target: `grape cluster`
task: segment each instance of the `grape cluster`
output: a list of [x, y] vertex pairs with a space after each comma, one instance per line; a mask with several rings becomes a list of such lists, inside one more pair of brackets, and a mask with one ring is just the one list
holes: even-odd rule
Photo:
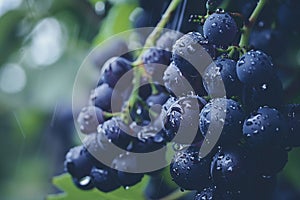
[[[247, 49], [243, 47], [237, 56], [232, 56], [226, 49], [236, 45], [236, 40], [240, 35], [238, 24], [232, 14], [219, 9], [213, 9], [222, 1], [208, 1], [209, 15], [205, 20], [201, 31], [196, 30], [180, 36], [172, 31], [164, 33], [157, 41], [155, 46], [143, 51], [141, 58], [144, 73], [151, 77], [153, 83], [147, 83], [135, 91], [131, 80], [117, 88], [118, 83], [125, 74], [135, 69], [135, 64], [122, 57], [110, 59], [103, 66], [98, 86], [92, 91], [88, 105], [80, 111], [77, 121], [81, 131], [86, 137], [83, 145], [71, 149], [66, 155], [65, 168], [72, 176], [75, 185], [84, 190], [96, 188], [104, 192], [110, 192], [122, 186], [128, 188], [140, 182], [145, 175], [158, 176], [160, 170], [153, 172], [140, 172], [145, 161], [134, 153], [148, 153], [163, 149], [172, 141], [175, 152], [169, 168], [172, 179], [182, 190], [191, 190], [198, 191], [194, 199], [270, 199], [276, 184], [276, 176], [284, 167], [288, 160], [288, 153], [292, 148], [300, 146], [300, 106], [296, 104], [286, 105], [282, 97], [284, 92], [281, 80], [278, 75], [278, 70], [265, 50]], [[164, 154], [156, 154], [154, 161], [166, 167], [165, 150]], [[147, 10], [147, 1], [141, 1], [141, 5]], [[111, 145], [119, 147], [116, 151], [111, 150]], [[111, 101], [117, 105], [112, 109]]]

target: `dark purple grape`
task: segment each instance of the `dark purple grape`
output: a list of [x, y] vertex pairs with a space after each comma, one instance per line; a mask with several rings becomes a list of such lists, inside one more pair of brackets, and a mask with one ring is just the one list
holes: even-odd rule
[[269, 29], [265, 29], [263, 30], [258, 30], [252, 31], [250, 36], [249, 43], [254, 49], [259, 49], [265, 52], [267, 52], [273, 57], [279, 56], [284, 50], [285, 44], [285, 40], [282, 38], [284, 37], [282, 33], [278, 30]]
[[256, 151], [254, 152], [254, 156], [257, 160], [256, 164], [258, 171], [257, 171], [259, 175], [268, 177], [273, 176], [274, 176], [280, 172], [281, 172], [283, 168], [284, 168], [288, 161], [288, 152], [284, 149], [280, 147], [273, 147], [269, 146], [271, 147], [266, 148], [262, 151]]
[[252, 184], [251, 188], [249, 192], [249, 199], [265, 200], [269, 200], [274, 199], [273, 196], [275, 192], [277, 183], [276, 176], [257, 176], [259, 177], [255, 178]]
[[277, 108], [283, 103], [283, 87], [280, 79], [276, 76], [274, 78], [259, 85], [254, 87], [249, 86], [245, 86], [243, 90], [243, 94], [242, 99], [243, 105], [246, 111], [251, 112], [258, 109], [259, 107], [263, 106], [267, 106]]
[[84, 177], [80, 179], [73, 177], [72, 176], [72, 180], [75, 186], [82, 190], [90, 190], [94, 188], [95, 187], [92, 181], [90, 176], [85, 176], [87, 177]]
[[198, 149], [191, 148], [177, 152], [176, 152], [170, 165], [170, 171], [173, 181], [183, 189], [188, 190], [202, 190], [206, 187], [210, 185], [210, 177], [209, 168], [211, 160], [211, 157], [200, 158]]
[[150, 107], [154, 105], [162, 105], [169, 99], [169, 95], [165, 93], [157, 93], [159, 94], [154, 94], [148, 97], [146, 101], [147, 105]]
[[93, 158], [88, 151], [84, 146], [78, 146], [69, 150], [69, 151], [66, 155], [64, 165], [65, 169], [72, 177], [77, 179], [77, 181], [79, 181], [83, 178], [87, 176], [89, 176], [90, 171], [92, 168], [94, 163], [93, 162]]
[[[245, 118], [245, 115], [240, 105], [236, 101], [229, 99], [220, 98], [211, 100], [201, 111], [199, 122], [200, 129], [204, 137], [206, 142], [211, 143], [233, 143], [239, 140], [242, 136], [241, 131], [242, 133], [242, 124]], [[216, 135], [218, 133], [222, 134], [220, 136]]]
[[265, 106], [260, 108], [255, 112], [253, 112], [249, 118], [245, 120], [243, 127], [243, 134], [247, 137], [247, 141], [252, 147], [263, 148], [267, 148], [271, 145], [279, 145], [279, 141], [284, 138], [284, 134], [287, 130], [287, 123], [282, 114], [278, 111], [276, 109]]
[[172, 193], [175, 189], [175, 187], [170, 185], [169, 183], [169, 179], [163, 178], [162, 180], [162, 176], [151, 176], [149, 181], [145, 189], [145, 195], [147, 199], [160, 199]]
[[159, 39], [157, 40], [156, 45], [157, 48], [162, 49], [167, 51], [172, 52], [173, 46], [178, 39], [183, 35], [178, 32], [174, 31], [168, 31], [161, 35]]
[[102, 128], [104, 134], [107, 138], [108, 140], [120, 148], [125, 149], [126, 149], [132, 139], [136, 138], [132, 136], [134, 135], [134, 134], [133, 130], [128, 127], [121, 119], [117, 118], [113, 118], [103, 123], [101, 128]]
[[216, 12], [209, 16], [206, 20], [203, 26], [203, 29], [204, 35], [208, 40], [209, 42], [218, 46], [222, 46], [224, 47], [230, 45], [234, 40], [237, 34], [238, 30], [237, 25], [235, 21], [230, 15], [229, 13], [221, 12]]
[[113, 169], [108, 168], [102, 169], [94, 167], [93, 167], [90, 174], [93, 185], [99, 190], [103, 192], [110, 192], [119, 188], [120, 186], [120, 185], [117, 180], [117, 178], [115, 172], [113, 172]]
[[132, 146], [127, 148], [128, 151], [138, 153], [146, 153], [155, 151], [164, 147], [166, 143], [165, 139], [163, 135], [159, 133], [157, 133], [157, 135], [151, 137], [140, 139], [133, 141]]
[[209, 95], [214, 98], [219, 97], [224, 97], [226, 91], [226, 96], [230, 98], [230, 97], [235, 96], [240, 96], [242, 87], [242, 85], [237, 76], [236, 67], [236, 63], [234, 60], [223, 58], [219, 58], [211, 64], [206, 68], [203, 79], [203, 83], [206, 90]]
[[189, 96], [181, 98], [168, 109], [166, 116], [164, 120], [164, 126], [166, 133], [167, 141], [173, 141], [182, 144], [190, 144], [191, 142], [195, 142], [202, 139], [198, 124], [199, 117], [199, 113], [206, 103], [205, 99], [195, 96]]
[[178, 68], [174, 62], [172, 62], [165, 71], [164, 74], [163, 78], [164, 84], [168, 91], [176, 96], [182, 96], [190, 92], [193, 88], [189, 83], [187, 79], [183, 76], [181, 72]]
[[171, 60], [172, 52], [161, 49], [155, 48], [150, 48], [144, 53], [142, 58], [143, 60], [144, 65], [147, 72], [152, 78], [152, 80], [156, 81], [161, 81], [163, 76], [163, 73], [166, 67], [170, 64]]
[[299, 1], [295, 0], [287, 0], [281, 4], [278, 10], [278, 22], [279, 26], [283, 31], [287, 31], [289, 34], [293, 32], [295, 32], [299, 33], [300, 29], [298, 24], [296, 20], [300, 18], [300, 14], [299, 12], [300, 8], [300, 4]]
[[228, 190], [241, 190], [247, 188], [249, 180], [251, 179], [251, 175], [249, 167], [250, 167], [250, 160], [247, 152], [243, 148], [239, 147], [233, 147], [227, 148], [223, 148], [215, 155], [211, 164], [211, 175], [214, 183], [219, 189], [224, 191]]
[[111, 104], [113, 104], [115, 109], [120, 110], [122, 105], [121, 100], [122, 102], [122, 98], [120, 97], [118, 92], [116, 91], [113, 92], [113, 90], [108, 84], [104, 83], [93, 90], [90, 96], [90, 98], [91, 104], [103, 110], [104, 111], [111, 111]]
[[199, 96], [203, 96], [207, 94], [206, 93], [204, 87], [202, 83], [202, 79], [199, 77], [187, 77], [183, 76], [182, 72], [180, 71], [174, 62], [172, 62], [165, 71], [164, 74], [163, 79], [165, 86], [169, 92], [170, 93], [174, 96], [177, 97], [184, 96], [188, 94], [195, 94]]
[[137, 173], [139, 163], [137, 157], [129, 153], [125, 153], [127, 154], [122, 154], [113, 160], [112, 164], [112, 168], [116, 170], [116, 174], [118, 182], [124, 187], [129, 187], [134, 185], [140, 182], [142, 179], [144, 175], [145, 174], [139, 173]]
[[117, 57], [115, 58], [109, 59], [103, 66], [101, 70], [101, 80], [109, 85], [109, 87], [114, 88], [116, 84], [124, 74], [132, 68], [131, 63], [126, 59], [121, 57]]
[[177, 40], [173, 48], [173, 53], [172, 57], [175, 64], [186, 78], [193, 77], [200, 77], [200, 75], [205, 69], [212, 61], [215, 56], [215, 49], [212, 44], [208, 43], [208, 41], [198, 32], [190, 32], [181, 37], [179, 40]]
[[202, 191], [197, 193], [194, 200], [220, 200], [222, 199], [220, 195], [218, 193], [215, 187], [209, 187], [202, 190]]
[[105, 121], [105, 117], [103, 112], [100, 108], [93, 106], [89, 106], [83, 108], [78, 116], [77, 121], [78, 124], [81, 132], [86, 134], [95, 133], [96, 133], [98, 125], [101, 124]]
[[242, 56], [237, 63], [237, 74], [240, 81], [247, 85], [251, 86], [255, 86], [260, 85], [272, 79], [276, 76], [276, 70], [272, 63], [270, 59], [266, 54], [261, 51], [257, 50], [258, 51], [251, 50]]

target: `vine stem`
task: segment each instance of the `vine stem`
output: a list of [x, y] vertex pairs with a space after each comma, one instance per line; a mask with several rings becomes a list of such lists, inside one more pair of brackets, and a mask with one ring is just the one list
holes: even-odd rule
[[258, 18], [261, 12], [265, 5], [268, 1], [269, 0], [259, 0], [259, 1], [256, 7], [250, 17], [248, 21], [248, 22], [245, 23], [242, 29], [243, 32], [242, 33], [241, 39], [239, 45], [241, 47], [247, 47], [249, 43], [249, 40], [250, 34], [254, 25]]
[[[163, 14], [161, 19], [146, 40], [143, 48], [138, 57], [133, 63], [134, 70], [133, 89], [127, 104], [127, 105], [122, 112], [127, 111], [123, 117], [124, 121], [128, 121], [127, 116], [129, 114], [130, 110], [135, 104], [139, 99], [138, 96], [138, 90], [140, 86], [142, 78], [146, 78], [151, 80], [151, 77], [148, 76], [144, 68], [144, 64], [142, 58], [143, 55], [147, 49], [154, 46], [156, 41], [160, 36], [163, 30], [163, 29], [169, 21], [173, 12], [177, 9], [182, 0], [172, 0], [164, 14]], [[156, 87], [152, 84], [151, 85], [152, 93], [157, 93]]]
[[159, 21], [157, 25], [152, 32], [148, 37], [146, 40], [144, 47], [140, 55], [134, 63], [134, 64], [139, 65], [142, 61], [142, 57], [143, 53], [147, 50], [147, 48], [153, 47], [155, 44], [155, 43], [161, 34], [163, 30], [163, 29], [169, 21], [173, 12], [174, 12], [182, 1], [183, 0], [172, 0], [164, 14], [162, 16], [161, 20]]

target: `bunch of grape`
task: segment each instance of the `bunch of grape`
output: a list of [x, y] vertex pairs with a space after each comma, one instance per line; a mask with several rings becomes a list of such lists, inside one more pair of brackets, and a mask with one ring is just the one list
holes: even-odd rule
[[[294, 147], [300, 146], [300, 105], [286, 105], [283, 99], [283, 87], [276, 68], [271, 61], [271, 57], [261, 50], [247, 49], [243, 47], [237, 52], [232, 48], [233, 53], [224, 50], [237, 45], [236, 41], [240, 36], [239, 26], [231, 13], [218, 9], [214, 12], [210, 12], [203, 22], [203, 31], [193, 31], [181, 36], [172, 31], [164, 33], [157, 41], [155, 46], [144, 51], [141, 57], [144, 72], [154, 80], [136, 89], [130, 78], [120, 86], [118, 83], [126, 73], [134, 77], [135, 63], [120, 57], [108, 60], [103, 66], [98, 86], [93, 90], [87, 107], [83, 108], [77, 119], [81, 132], [86, 134], [84, 144], [70, 150], [66, 157], [65, 168], [72, 176], [75, 185], [84, 190], [96, 188], [104, 192], [110, 192], [122, 186], [127, 188], [140, 182], [145, 174], [154, 177], [159, 176], [160, 169], [144, 172], [140, 170], [150, 161], [135, 154], [145, 154], [163, 149], [150, 160], [163, 167], [167, 165], [165, 149], [169, 142], [176, 144], [174, 157], [168, 166], [173, 180], [181, 189], [197, 191], [196, 199], [272, 199], [272, 193], [276, 185], [276, 176], [284, 167], [288, 160], [288, 152]], [[220, 1], [207, 1], [208, 8], [216, 5]], [[110, 147], [117, 146], [118, 151]], [[162, 70], [161, 65], [168, 66]]]

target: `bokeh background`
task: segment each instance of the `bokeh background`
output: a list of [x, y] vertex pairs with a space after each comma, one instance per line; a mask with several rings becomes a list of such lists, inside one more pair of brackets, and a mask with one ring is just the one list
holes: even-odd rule
[[[0, 149], [0, 157], [1, 161], [0, 170], [0, 199], [7, 200], [32, 200], [45, 199], [47, 194], [59, 192], [51, 183], [52, 177], [63, 173], [63, 166], [64, 156], [69, 148], [80, 142], [75, 130], [72, 109], [72, 90], [77, 71], [83, 60], [95, 46], [105, 39], [112, 35], [134, 27], [154, 26], [169, 1], [161, 1], [154, 0], [150, 7], [142, 9], [136, 0], [0, 0]], [[270, 35], [269, 44], [263, 44], [266, 40], [264, 35], [251, 37], [262, 37], [261, 43], [263, 48], [270, 48], [275, 63], [281, 71], [281, 77], [284, 81], [285, 97], [288, 102], [300, 103], [300, 61], [299, 30], [282, 32], [279, 39]], [[300, 185], [300, 150], [293, 150], [289, 157], [289, 162], [280, 176], [278, 195], [279, 199], [299, 199]], [[98, 54], [93, 55], [95, 68], [100, 67], [107, 58], [108, 52], [100, 49]], [[203, 0], [198, 0], [200, 7], [190, 6], [190, 13], [203, 14]], [[264, 12], [266, 16], [274, 19], [279, 16], [270, 5]], [[255, 29], [257, 35], [267, 29], [265, 23]], [[236, 0], [232, 0], [234, 10], [238, 4]], [[190, 27], [186, 27], [182, 24], [186, 32]], [[168, 27], [174, 27], [171, 22]], [[189, 0], [194, 4], [196, 0]], [[185, 19], [189, 17], [187, 13]]]

